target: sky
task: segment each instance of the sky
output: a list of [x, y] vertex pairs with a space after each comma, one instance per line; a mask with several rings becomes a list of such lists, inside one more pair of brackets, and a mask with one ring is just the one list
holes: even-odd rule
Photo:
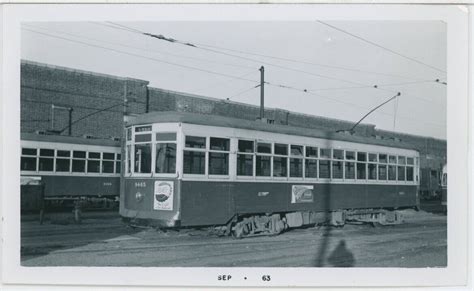
[[[381, 129], [446, 139], [446, 85], [440, 82], [446, 82], [447, 27], [442, 21], [376, 21], [248, 22], [183, 22], [29, 22], [22, 25], [21, 59], [100, 73], [145, 80], [153, 87], [258, 105], [260, 101], [260, 67], [265, 66], [265, 106], [314, 115], [340, 119], [356, 122], [372, 109], [401, 92], [400, 96], [376, 110], [363, 121]], [[143, 33], [172, 38], [174, 42], [148, 36]]]

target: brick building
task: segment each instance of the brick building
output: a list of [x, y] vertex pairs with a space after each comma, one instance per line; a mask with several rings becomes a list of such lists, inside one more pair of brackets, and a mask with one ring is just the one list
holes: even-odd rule
[[[259, 115], [259, 107], [247, 104], [154, 88], [148, 86], [148, 81], [113, 76], [48, 65], [27, 61], [23, 61], [21, 65], [21, 132], [31, 132], [51, 130], [62, 131], [62, 135], [68, 133], [69, 111], [62, 109], [52, 109], [52, 105], [73, 108], [71, 134], [75, 136], [88, 135], [107, 138], [120, 138], [122, 133], [124, 106], [123, 99], [127, 99], [127, 112], [131, 114], [143, 113], [149, 111], [182, 111], [227, 116], [251, 120], [255, 120]], [[404, 141], [411, 144], [421, 152], [421, 166], [438, 168], [446, 162], [446, 140], [419, 136], [376, 129], [374, 125], [362, 124], [356, 128], [356, 134], [377, 138], [386, 138]], [[347, 121], [303, 114], [274, 108], [265, 108], [265, 116], [278, 124], [284, 124], [329, 130], [350, 128], [354, 123]]]

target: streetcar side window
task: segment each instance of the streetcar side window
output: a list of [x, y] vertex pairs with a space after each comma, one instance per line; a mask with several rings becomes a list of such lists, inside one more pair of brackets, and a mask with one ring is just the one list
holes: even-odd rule
[[353, 162], [345, 162], [345, 179], [355, 179], [355, 163]]
[[378, 180], [381, 180], [386, 181], [387, 179], [387, 166], [385, 165], [378, 165]]
[[87, 172], [90, 173], [100, 173], [100, 159], [101, 153], [97, 152], [90, 152], [88, 153], [87, 168]]
[[332, 161], [332, 178], [335, 179], [342, 179], [343, 177], [343, 162], [341, 161]]
[[54, 165], [54, 150], [52, 149], [40, 149], [39, 167], [39, 171], [53, 171]]
[[288, 158], [286, 157], [288, 154], [288, 145], [286, 144], [281, 144], [275, 143], [274, 146], [273, 167], [273, 176], [276, 177], [287, 177], [288, 167]]
[[229, 175], [229, 157], [230, 143], [230, 139], [224, 138], [210, 137], [210, 145], [208, 161], [209, 167], [209, 175]]
[[297, 145], [291, 145], [290, 148], [290, 152], [291, 156], [290, 161], [290, 177], [302, 178], [303, 176], [303, 146]]
[[20, 167], [22, 171], [36, 171], [37, 157], [36, 158], [37, 153], [37, 149], [31, 148], [23, 148], [22, 150], [21, 163], [21, 167]]
[[365, 162], [367, 161], [367, 153], [363, 152], [357, 152], [357, 175], [357, 179], [360, 180], [364, 180], [367, 178], [367, 174], [366, 172], [367, 167]]
[[85, 173], [85, 166], [86, 160], [85, 162], [86, 152], [84, 151], [73, 151], [72, 171], [73, 172]]
[[271, 176], [271, 158], [270, 154], [272, 153], [272, 147], [271, 143], [257, 142], [256, 168], [256, 176], [267, 177]]
[[409, 166], [407, 166], [406, 171], [406, 181], [411, 181], [411, 183], [414, 179], [414, 168]]
[[405, 168], [406, 170], [405, 166], [398, 166], [397, 170], [398, 174], [398, 181], [405, 181]]
[[318, 148], [316, 147], [306, 146], [305, 149], [305, 177], [308, 178], [317, 178], [318, 176], [318, 159], [317, 161], [318, 155]]
[[71, 153], [70, 151], [62, 150], [57, 150], [56, 157], [56, 172], [69, 172], [70, 170], [70, 159]]
[[205, 174], [205, 159], [206, 155], [205, 151], [206, 147], [206, 137], [185, 136], [185, 147], [190, 150], [183, 150], [183, 172], [186, 174], [198, 174], [202, 175]]
[[114, 173], [114, 166], [115, 154], [113, 153], [109, 153], [105, 152], [103, 153], [102, 168], [102, 173]]
[[238, 140], [238, 144], [237, 165], [237, 176], [253, 176], [253, 172], [254, 150], [254, 141], [244, 140]]
[[397, 177], [395, 176], [397, 176], [396, 171], [397, 171], [397, 167], [394, 165], [389, 165], [388, 168], [388, 180], [395, 181]]
[[377, 180], [377, 164], [373, 163], [369, 163], [368, 166], [368, 179], [371, 180]]
[[176, 132], [170, 133], [157, 133], [156, 135], [155, 156], [155, 173], [161, 174], [164, 173], [172, 174], [176, 172], [176, 149], [177, 151], [176, 142]]

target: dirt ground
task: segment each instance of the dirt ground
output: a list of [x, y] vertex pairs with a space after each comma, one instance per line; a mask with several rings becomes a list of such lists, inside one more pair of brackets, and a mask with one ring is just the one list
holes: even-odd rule
[[422, 211], [404, 210], [405, 224], [395, 226], [347, 225], [339, 228], [326, 226], [294, 229], [276, 236], [265, 236], [241, 239], [217, 236], [209, 229], [158, 230], [149, 228], [132, 228], [123, 224], [115, 212], [93, 213], [85, 213], [81, 224], [74, 224], [70, 213], [54, 214], [42, 225], [32, 217], [24, 217], [22, 221], [21, 239], [22, 265], [27, 266], [132, 266], [231, 267], [235, 266], [248, 267], [444, 267], [447, 263], [447, 226], [446, 215]]

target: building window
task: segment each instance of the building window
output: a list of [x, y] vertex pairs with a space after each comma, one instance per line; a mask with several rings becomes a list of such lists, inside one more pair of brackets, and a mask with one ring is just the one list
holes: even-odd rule
[[210, 137], [209, 161], [209, 175], [229, 175], [229, 159], [230, 139], [222, 138]]
[[183, 172], [186, 174], [197, 174], [201, 175], [205, 174], [205, 160], [206, 156], [205, 149], [207, 148], [206, 141], [206, 137], [186, 136], [185, 139], [185, 147], [190, 150], [184, 150], [183, 161]]
[[54, 167], [54, 150], [52, 149], [40, 149], [39, 167], [39, 171], [53, 171]]
[[23, 171], [36, 171], [37, 161], [37, 156], [36, 158], [37, 153], [37, 149], [29, 148], [23, 148], [22, 151], [21, 161], [21, 165], [20, 169]]
[[57, 150], [56, 156], [56, 172], [69, 172], [70, 170], [70, 159], [71, 153], [70, 151], [62, 150]]
[[238, 144], [237, 165], [237, 175], [242, 176], [253, 176], [253, 170], [254, 148], [254, 143], [253, 141], [243, 140], [238, 140]]
[[86, 152], [84, 151], [73, 151], [73, 157], [72, 168], [72, 172], [84, 173], [85, 172]]

